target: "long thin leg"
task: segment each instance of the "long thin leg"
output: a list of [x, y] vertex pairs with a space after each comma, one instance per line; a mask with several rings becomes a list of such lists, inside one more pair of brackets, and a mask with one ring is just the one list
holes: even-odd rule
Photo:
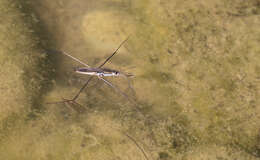
[[[75, 101], [79, 96], [81, 93], [93, 78], [93, 76], [91, 76], [86, 82], [76, 95], [74, 97], [72, 100], [66, 100], [58, 102], [56, 103], [67, 102], [71, 102], [71, 101], [75, 102]], [[129, 36], [128, 35], [127, 39], [125, 39], [113, 53], [113, 54], [104, 61], [98, 68], [100, 68], [106, 64], [116, 53], [123, 44], [128, 40]], [[80, 60], [63, 51], [59, 52], [69, 57], [83, 65], [87, 67], [91, 67]], [[127, 95], [126, 95], [121, 91], [117, 88], [107, 81], [105, 79], [101, 78], [104, 82], [113, 88], [115, 88], [117, 90], [128, 99]]]
[[110, 87], [117, 91], [119, 93], [123, 96], [130, 102], [136, 106], [139, 111], [139, 108], [136, 102], [132, 100], [123, 92], [116, 86], [114, 85], [110, 82], [102, 77], [97, 77], [100, 79], [104, 81], [105, 83], [106, 84]]
[[80, 94], [85, 88], [94, 77], [95, 76], [91, 76], [82, 87], [74, 97], [74, 98], [70, 100], [66, 99], [63, 98], [63, 101], [54, 102], [50, 103], [46, 103], [49, 104], [55, 104], [60, 103], [73, 102], [77, 104], [78, 104], [76, 101], [76, 100]]
[[71, 100], [63, 98], [62, 97], [62, 101], [50, 102], [45, 103], [48, 104], [53, 104], [66, 103], [70, 103], [68, 104], [74, 103], [80, 106], [83, 106], [81, 105], [74, 100]]
[[[78, 97], [80, 94], [85, 88], [93, 78], [92, 75], [86, 82], [76, 95], [75, 95], [73, 99], [69, 100], [65, 100], [65, 98], [63, 101], [55, 102], [53, 103], [61, 103], [72, 102], [72, 101], [76, 103], [75, 101]], [[79, 63], [87, 67], [91, 67], [90, 66], [78, 59], [63, 51], [59, 51], [59, 53], [61, 53], [65, 55]]]
[[[95, 76], [91, 76], [86, 82], [76, 95], [75, 95], [73, 99], [69, 100], [63, 98], [63, 101], [54, 102], [50, 103], [46, 103], [49, 104], [55, 104], [60, 103], [73, 102], [77, 104], [79, 104], [76, 101], [76, 100], [80, 94], [85, 88], [94, 77]], [[106, 83], [104, 84], [106, 84], [117, 91], [119, 93], [123, 96], [129, 101], [132, 102], [127, 95], [123, 92], [117, 87], [107, 80], [101, 77], [97, 77], [100, 79]]]
[[[130, 36], [129, 36], [122, 42], [121, 43], [118, 48], [114, 51], [112, 55], [107, 58], [98, 68], [100, 68], [106, 64], [117, 52], [126, 41], [128, 40]], [[90, 66], [78, 59], [63, 51], [59, 52], [69, 57], [83, 65], [87, 67], [91, 67]]]
[[106, 83], [106, 84], [117, 91], [127, 99], [129, 100], [128, 96], [117, 87], [107, 80], [101, 77], [98, 78], [102, 80]]
[[[104, 61], [99, 67], [100, 68], [106, 64], [117, 52], [122, 45], [129, 39], [129, 35], [119, 46], [113, 53], [113, 54]], [[72, 100], [75, 101], [78, 97], [88, 84], [93, 78], [93, 77], [94, 76], [90, 77], [79, 91], [74, 97]], [[80, 63], [88, 67], [91, 67], [78, 59], [72, 56], [65, 52], [60, 52], [67, 56]], [[128, 100], [128, 97], [122, 92], [120, 93], [123, 95], [125, 96], [123, 97], [127, 97]], [[105, 79], [101, 79], [105, 82], [107, 81]], [[110, 85], [111, 87], [111, 82]], [[113, 88], [115, 88], [114, 86]]]
[[[127, 76], [126, 74], [121, 74], [123, 78], [124, 77], [128, 82], [128, 86], [133, 92], [134, 90], [131, 83], [130, 79], [128, 78], [128, 74]], [[129, 75], [129, 76], [131, 76], [133, 75]]]
[[74, 97], [72, 100], [75, 101], [78, 97], [80, 94], [85, 88], [94, 77], [95, 76], [91, 76], [86, 82], [76, 95]]
[[121, 43], [118, 48], [114, 51], [112, 55], [107, 58], [98, 68], [100, 68], [106, 64], [117, 52], [124, 43], [128, 40], [130, 36], [129, 36], [122, 42]]
[[[108, 85], [114, 89], [116, 90], [127, 99], [130, 101], [129, 97], [117, 87], [107, 80], [101, 77], [97, 77], [102, 80]], [[94, 77], [95, 76], [91, 76], [82, 87], [79, 91], [74, 97], [72, 100], [73, 101], [75, 101], [83, 90], [86, 88], [89, 83]]]
[[76, 58], [63, 51], [61, 51], [61, 53], [69, 57], [83, 65], [90, 68], [90, 66], [88, 65]]

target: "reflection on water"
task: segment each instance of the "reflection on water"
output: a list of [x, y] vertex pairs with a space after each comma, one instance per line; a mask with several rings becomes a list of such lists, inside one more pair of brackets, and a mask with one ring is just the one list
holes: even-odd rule
[[[64, 0], [54, 1], [48, 0], [42, 1], [36, 0], [30, 2], [37, 18], [51, 36], [49, 38], [55, 41], [55, 49], [65, 51], [78, 58], [88, 65], [95, 67], [100, 65], [119, 45], [124, 39], [130, 35], [130, 39], [120, 49], [118, 53], [107, 63], [105, 67], [135, 74], [131, 81], [134, 89], [129, 88], [128, 81], [123, 78], [109, 78], [109, 80], [127, 94], [131, 100], [139, 105], [134, 105], [122, 96], [95, 78], [81, 95], [78, 101], [83, 106], [64, 104], [43, 105], [46, 109], [45, 114], [39, 114], [37, 120], [31, 120], [29, 125], [25, 124], [10, 138], [6, 139], [5, 146], [10, 147], [16, 144], [18, 139], [22, 140], [20, 149], [33, 150], [37, 147], [37, 151], [31, 155], [24, 154], [25, 160], [40, 157], [44, 159], [115, 159], [145, 159], [142, 148], [150, 159], [168, 159], [189, 157], [195, 159], [211, 159], [245, 157], [256, 159], [260, 156], [259, 127], [259, 109], [255, 106], [259, 105], [259, 63], [260, 59], [257, 35], [260, 35], [259, 18], [260, 8], [254, 0], [247, 3], [238, 0], [222, 2], [218, 1], [202, 2], [174, 0], [176, 1], [122, 0], [82, 0], [74, 1]], [[55, 101], [65, 98], [72, 98], [88, 78], [74, 73], [73, 68], [81, 65], [61, 54], [56, 56], [55, 76], [52, 89], [47, 92], [44, 97], [46, 102]], [[124, 133], [131, 135], [135, 141], [130, 140]], [[141, 151], [136, 142], [142, 147]]]

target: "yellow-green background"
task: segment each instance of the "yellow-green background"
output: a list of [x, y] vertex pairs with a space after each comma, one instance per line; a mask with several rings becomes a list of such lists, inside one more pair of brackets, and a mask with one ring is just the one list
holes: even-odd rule
[[[175, 159], [192, 159], [196, 160], [207, 159], [219, 160], [240, 159], [260, 159], [260, 153], [260, 38], [260, 0], [218, 0], [204, 1], [185, 0], [75, 0], [30, 0], [20, 1], [0, 0], [0, 148], [0, 159], [11, 160], [49, 160], [84, 159], [111, 160], [144, 159], [143, 155], [136, 145], [125, 134], [131, 135], [146, 152], [149, 158], [162, 160]], [[119, 52], [106, 66], [126, 72], [134, 73], [135, 77], [131, 79], [134, 90], [129, 89], [125, 78], [108, 78], [127, 93], [132, 100], [136, 101], [140, 110], [136, 110], [136, 106], [128, 101], [108, 87], [95, 79], [81, 95], [78, 101], [84, 107], [61, 104], [45, 104], [47, 103], [73, 97], [88, 77], [75, 74], [73, 68], [80, 65], [66, 57], [49, 51], [51, 49], [64, 50], [92, 66], [98, 66], [130, 34], [129, 39]]]

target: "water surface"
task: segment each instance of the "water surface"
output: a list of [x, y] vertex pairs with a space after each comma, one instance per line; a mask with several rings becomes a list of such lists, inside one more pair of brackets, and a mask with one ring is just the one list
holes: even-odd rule
[[[244, 2], [237, 0], [201, 2], [172, 0], [161, 1], [137, 0], [128, 1], [118, 0], [107, 1], [80, 0], [38, 1], [28, 1], [35, 21], [41, 25], [44, 32], [49, 40], [50, 45], [37, 45], [48, 57], [56, 57], [49, 62], [52, 70], [45, 78], [52, 83], [50, 88], [35, 97], [40, 97], [35, 105], [45, 109], [33, 116], [25, 118], [10, 122], [11, 126], [19, 124], [20, 127], [9, 127], [0, 131], [12, 133], [4, 138], [0, 152], [8, 159], [18, 157], [26, 159], [144, 159], [142, 152], [126, 134], [130, 135], [143, 148], [150, 159], [258, 159], [260, 154], [259, 127], [259, 81], [260, 73], [259, 20], [260, 7], [256, 0]], [[94, 67], [102, 63], [130, 34], [129, 40], [125, 44], [106, 66], [113, 69], [132, 73], [136, 76], [131, 79], [133, 90], [128, 87], [128, 82], [123, 78], [108, 78], [112, 83], [118, 85], [138, 106], [134, 105], [122, 96], [115, 92], [101, 81], [95, 79], [80, 96], [78, 102], [84, 106], [60, 104], [49, 105], [45, 103], [73, 97], [88, 78], [73, 72], [73, 68], [81, 65], [65, 56], [47, 52], [49, 48], [65, 51]], [[42, 79], [37, 79], [37, 86], [46, 86]], [[21, 94], [30, 93], [28, 97], [36, 96], [30, 94], [36, 92], [34, 88]], [[26, 99], [23, 108], [31, 108]], [[29, 155], [22, 151], [35, 151]], [[1, 114], [7, 113], [6, 106]], [[29, 73], [38, 73], [36, 69]], [[3, 51], [3, 55], [7, 55], [7, 51]], [[7, 78], [1, 82], [8, 82]], [[11, 104], [9, 99], [6, 104]], [[2, 124], [8, 123], [4, 120]]]

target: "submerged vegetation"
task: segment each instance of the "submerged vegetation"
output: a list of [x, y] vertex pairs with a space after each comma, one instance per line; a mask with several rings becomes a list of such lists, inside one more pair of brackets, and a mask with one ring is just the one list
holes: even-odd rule
[[33, 13], [23, 13], [26, 9], [24, 4], [19, 2], [12, 2], [4, 0], [0, 2], [1, 21], [0, 24], [0, 30], [1, 34], [0, 39], [0, 59], [1, 67], [0, 71], [1, 75], [0, 83], [1, 89], [1, 100], [0, 121], [1, 131], [0, 135], [9, 134], [9, 129], [16, 127], [21, 119], [29, 118], [28, 114], [34, 114], [36, 108], [40, 109], [42, 96], [46, 90], [50, 85], [50, 81], [48, 77], [50, 75], [52, 67], [50, 62], [45, 54], [41, 44], [44, 43], [44, 39], [39, 39], [40, 35], [36, 34], [37, 27], [31, 14]]
[[[89, 0], [70, 1], [66, 0], [53, 1], [27, 0], [23, 2], [4, 0], [0, 0], [0, 7], [0, 77], [1, 100], [0, 105], [0, 157], [4, 159], [104, 159], [145, 159], [142, 148], [150, 159], [168, 160], [173, 159], [250, 159], [255, 160], [260, 158], [260, 109], [259, 85], [260, 79], [260, 4], [258, 0], [231, 0], [200, 2], [190, 0], [186, 1], [176, 0], [111, 0], [103, 0], [96, 2]], [[136, 111], [134, 106], [108, 88], [101, 82], [93, 81], [79, 99], [80, 106], [65, 104], [45, 104], [49, 102], [73, 97], [85, 81], [84, 77], [74, 74], [72, 68], [78, 65], [65, 57], [48, 53], [49, 49], [65, 50], [92, 66], [99, 64], [131, 33], [129, 41], [112, 60], [107, 66], [135, 74], [133, 81], [134, 92], [125, 85], [127, 81], [123, 79], [110, 79], [139, 104], [140, 110]], [[125, 133], [133, 137], [135, 144]]]

